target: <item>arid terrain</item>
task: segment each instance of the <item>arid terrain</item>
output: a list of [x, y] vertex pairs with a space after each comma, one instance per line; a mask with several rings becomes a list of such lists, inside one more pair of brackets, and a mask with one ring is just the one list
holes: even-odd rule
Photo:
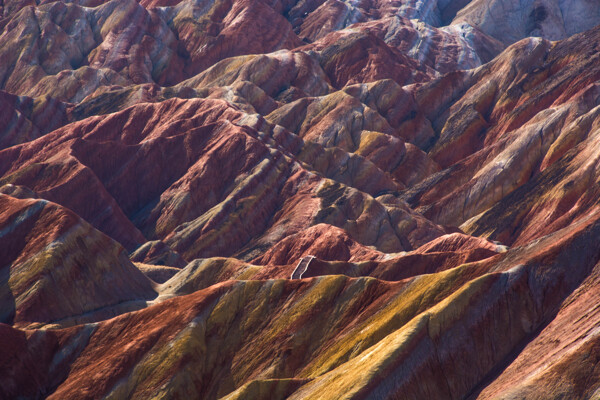
[[600, 399], [600, 2], [589, 0], [0, 0], [0, 399], [211, 399], [268, 400], [293, 399]]

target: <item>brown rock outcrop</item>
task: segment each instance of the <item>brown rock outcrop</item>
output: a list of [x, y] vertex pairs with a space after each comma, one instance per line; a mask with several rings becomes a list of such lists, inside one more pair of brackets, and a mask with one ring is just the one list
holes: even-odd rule
[[23, 200], [0, 194], [0, 232], [2, 239], [0, 272], [2, 277], [0, 289], [2, 308], [1, 322], [20, 326], [26, 326], [37, 323], [68, 323], [81, 315], [119, 306], [136, 308], [135, 301], [145, 304], [145, 300], [156, 296], [151, 284], [131, 263], [124, 249], [112, 240], [96, 230], [73, 213], [55, 204], [42, 200], [27, 199]]

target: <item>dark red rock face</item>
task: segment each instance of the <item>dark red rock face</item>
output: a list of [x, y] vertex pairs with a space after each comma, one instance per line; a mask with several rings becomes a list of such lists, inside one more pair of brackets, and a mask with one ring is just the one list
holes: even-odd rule
[[434, 0], [147, 0], [0, 1], [0, 399], [372, 399], [481, 399], [596, 398], [600, 392], [598, 314], [600, 258], [600, 13], [590, 1]]

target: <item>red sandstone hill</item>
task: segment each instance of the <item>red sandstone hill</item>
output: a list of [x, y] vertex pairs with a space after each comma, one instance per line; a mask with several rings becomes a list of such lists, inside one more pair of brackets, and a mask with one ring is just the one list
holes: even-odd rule
[[596, 398], [600, 392], [597, 302], [600, 294], [600, 13], [589, 1], [414, 0], [141, 0], [13, 0], [0, 2], [0, 399], [184, 399], [513, 399]]

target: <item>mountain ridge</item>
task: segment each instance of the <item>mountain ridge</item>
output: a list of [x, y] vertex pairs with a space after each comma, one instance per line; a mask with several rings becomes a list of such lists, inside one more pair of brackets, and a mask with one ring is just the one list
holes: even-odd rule
[[121, 399], [171, 398], [252, 399], [594, 398], [599, 393], [596, 306], [600, 257], [600, 9], [583, 0], [480, 0], [452, 2], [444, 0], [141, 0], [10, 0], [0, 4], [0, 398]]

